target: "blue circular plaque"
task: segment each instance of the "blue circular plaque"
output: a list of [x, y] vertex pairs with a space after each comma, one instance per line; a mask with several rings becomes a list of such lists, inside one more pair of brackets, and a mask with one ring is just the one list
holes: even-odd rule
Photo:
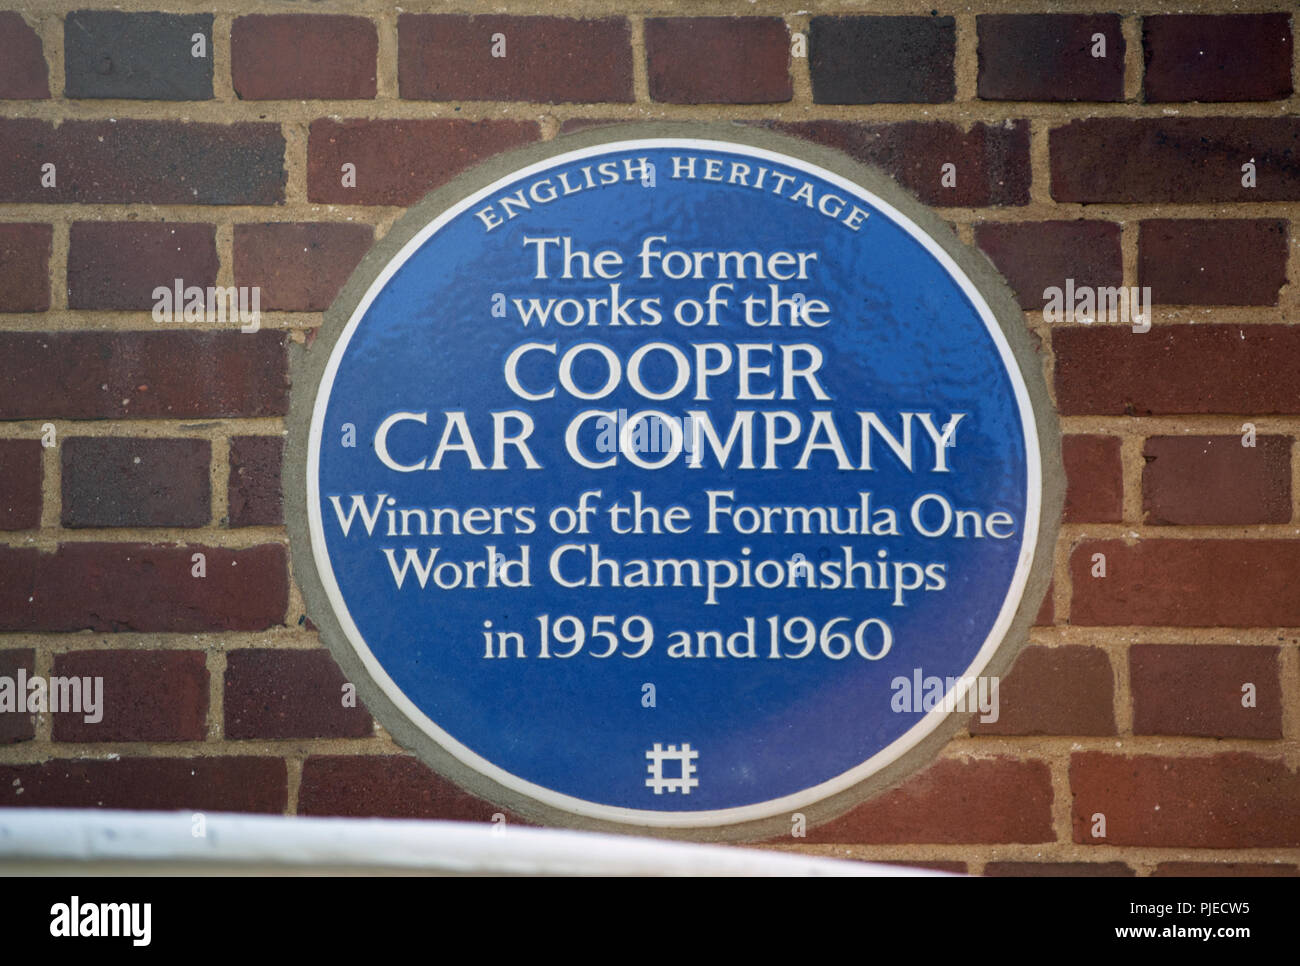
[[567, 138], [454, 184], [408, 216], [387, 248], [358, 269], [294, 389], [306, 493], [294, 547], [311, 561], [304, 588], [328, 642], [392, 734], [473, 791], [537, 817], [664, 830], [741, 828], [834, 801], [841, 810], [877, 775], [891, 776], [953, 710], [996, 715], [997, 693], [982, 678], [1005, 663], [1043, 595], [1056, 492], [1045, 502], [1044, 451], [1055, 459], [1055, 426], [1016, 315], [998, 282], [985, 280], [945, 227], [869, 174], [756, 135], [631, 137], [603, 132], [572, 145]]

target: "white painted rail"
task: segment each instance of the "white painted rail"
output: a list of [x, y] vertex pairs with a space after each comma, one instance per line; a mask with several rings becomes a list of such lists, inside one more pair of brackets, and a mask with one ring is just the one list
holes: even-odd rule
[[0, 874], [232, 874], [285, 875], [339, 873], [460, 875], [891, 876], [941, 875], [932, 871], [739, 847], [673, 842], [617, 835], [472, 823], [382, 819], [309, 818], [206, 813], [39, 809], [0, 809]]

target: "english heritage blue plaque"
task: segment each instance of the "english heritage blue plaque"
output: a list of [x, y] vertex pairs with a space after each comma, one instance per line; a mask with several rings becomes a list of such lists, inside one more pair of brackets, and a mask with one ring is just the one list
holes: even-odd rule
[[998, 282], [938, 221], [878, 176], [760, 135], [631, 136], [602, 132], [533, 149], [459, 181], [413, 211], [345, 290], [294, 391], [306, 492], [294, 548], [311, 559], [304, 587], [323, 634], [379, 719], [402, 742], [473, 791], [536, 818], [666, 831], [776, 828], [794, 813], [832, 814], [916, 764], [908, 759], [955, 709], [987, 711], [977, 680], [1012, 653], [1043, 596], [1059, 499], [1056, 429], [1021, 319]]

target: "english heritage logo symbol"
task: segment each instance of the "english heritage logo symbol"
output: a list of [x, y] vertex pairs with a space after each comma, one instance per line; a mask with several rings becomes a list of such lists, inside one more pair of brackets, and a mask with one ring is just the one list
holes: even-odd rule
[[[787, 831], [792, 812], [820, 822], [927, 761], [957, 723], [949, 689], [1006, 671], [1045, 592], [1062, 497], [1058, 428], [1017, 305], [1003, 284], [934, 217], [883, 176], [799, 141], [727, 128], [674, 126], [591, 131], [505, 156], [441, 189], [406, 215], [344, 290], [313, 346], [295, 348], [288, 477], [308, 483], [288, 522], [310, 612], [358, 692], [396, 739], [471, 792], [542, 821], [724, 838]], [[899, 714], [893, 682], [920, 667], [939, 689]]]

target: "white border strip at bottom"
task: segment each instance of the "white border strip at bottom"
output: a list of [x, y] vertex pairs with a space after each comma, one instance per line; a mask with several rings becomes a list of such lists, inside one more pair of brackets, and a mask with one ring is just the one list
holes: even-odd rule
[[846, 876], [913, 876], [944, 875], [928, 870], [722, 846], [681, 843], [615, 835], [475, 823], [381, 819], [313, 818], [203, 813], [202, 836], [196, 835], [199, 813], [53, 809], [0, 809], [0, 872], [85, 874], [100, 866], [148, 866], [165, 874], [242, 872], [266, 875], [317, 873], [323, 869], [402, 873], [504, 875]]

